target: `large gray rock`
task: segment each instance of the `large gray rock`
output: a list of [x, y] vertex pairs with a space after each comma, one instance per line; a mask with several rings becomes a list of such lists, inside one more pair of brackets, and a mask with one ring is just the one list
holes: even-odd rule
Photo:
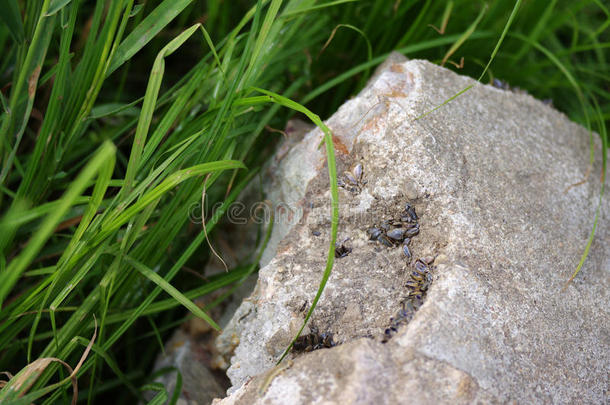
[[[393, 404], [408, 401], [419, 403], [517, 402], [522, 403], [602, 403], [608, 401], [610, 318], [609, 314], [610, 232], [607, 225], [608, 199], [604, 202], [590, 255], [578, 278], [563, 291], [562, 287], [577, 265], [592, 226], [600, 191], [599, 163], [585, 183], [570, 187], [587, 177], [589, 134], [562, 114], [527, 95], [498, 90], [424, 61], [391, 61], [385, 65], [359, 96], [345, 103], [326, 123], [334, 133], [339, 174], [358, 162], [364, 165], [366, 183], [359, 192], [340, 189], [340, 222], [338, 239], [354, 250], [346, 257], [338, 259], [311, 322], [321, 331], [332, 332], [338, 346], [302, 354], [291, 354], [287, 363], [273, 367], [302, 322], [324, 272], [330, 225], [329, 183], [321, 132], [315, 129], [276, 160], [270, 195], [276, 204], [286, 203], [288, 214], [277, 224], [254, 292], [238, 309], [219, 341], [238, 341], [227, 373], [233, 385], [223, 403], [324, 403]], [[386, 343], [382, 343], [384, 332], [406, 296], [405, 285], [412, 267], [399, 248], [390, 249], [368, 240], [367, 227], [400, 214], [408, 201], [417, 208], [421, 232], [410, 244], [414, 257], [435, 256], [432, 283], [422, 308]], [[417, 118], [470, 84], [470, 91], [422, 118]]]

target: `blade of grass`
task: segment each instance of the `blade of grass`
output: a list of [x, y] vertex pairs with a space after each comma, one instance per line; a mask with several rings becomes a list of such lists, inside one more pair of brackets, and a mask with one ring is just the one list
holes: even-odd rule
[[[534, 42], [536, 42], [547, 25], [549, 18], [551, 17], [557, 3], [557, 0], [552, 0], [548, 2], [543, 13], [539, 19], [534, 27], [528, 35], [529, 38]], [[519, 50], [515, 56], [515, 59], [518, 61], [523, 58], [530, 48], [530, 43], [524, 42]]]
[[595, 234], [602, 207], [603, 196], [605, 189], [605, 181], [607, 169], [608, 134], [607, 133], [607, 129], [602, 117], [597, 100], [593, 97], [592, 99], [596, 110], [599, 123], [600, 133], [602, 144], [602, 159], [601, 186], [598, 203], [596, 210], [592, 228], [586, 245], [576, 269], [564, 285], [562, 290], [563, 292], [579, 273], [587, 258], [594, 239]]
[[100, 233], [96, 239], [101, 241], [111, 233], [127, 222], [132, 216], [146, 207], [146, 206], [162, 196], [177, 185], [193, 177], [202, 175], [210, 172], [238, 168], [246, 168], [240, 161], [220, 161], [201, 164], [185, 169], [180, 170], [171, 174], [159, 185], [143, 195], [137, 202], [125, 210], [112, 221], [102, 226]]
[[[332, 79], [326, 82], [306, 95], [300, 102], [306, 104], [315, 98], [352, 77], [366, 70], [383, 62], [388, 57], [389, 53], [371, 59], [371, 61], [363, 63], [353, 68], [347, 70], [343, 73]], [[460, 35], [453, 35], [434, 39], [401, 48], [395, 51], [406, 55], [452, 43], [458, 39]], [[476, 32], [471, 35], [471, 39], [482, 39], [492, 37], [492, 32]]]
[[165, 0], [150, 13], [125, 39], [117, 48], [109, 68], [106, 73], [106, 77], [110, 75], [140, 50], [193, 1], [191, 0]]
[[[4, 156], [2, 170], [0, 174], [0, 184], [4, 184], [19, 145], [33, 106], [38, 80], [51, 38], [55, 22], [55, 16], [41, 16], [37, 25], [23, 65], [20, 70], [12, 89], [9, 103], [10, 113], [4, 120], [0, 129], [0, 156]], [[11, 151], [2, 150], [9, 144], [10, 138], [15, 140]], [[42, 14], [46, 11], [45, 6], [48, 6], [48, 0], [43, 4]]]
[[[480, 75], [478, 81], [482, 79], [486, 73], [494, 59], [513, 21], [517, 14], [520, 5], [522, 0], [517, 0], [514, 6], [506, 24], [505, 25], [502, 33], [491, 55], [487, 64]], [[465, 93], [474, 86], [470, 85], [463, 89], [458, 92], [437, 106], [430, 110], [417, 117], [416, 120], [423, 118], [447, 104], [458, 97]]]
[[499, 39], [497, 42], [495, 47], [491, 55], [487, 64], [478, 79], [479, 82], [483, 78], [489, 68], [501, 46], [513, 22], [516, 17], [521, 4], [522, 0], [516, 0], [515, 4], [508, 19], [508, 20], [504, 26], [503, 30]]
[[242, 83], [248, 83], [250, 76], [258, 71], [258, 66], [262, 64], [258, 61], [263, 48], [266, 44], [266, 41], [282, 2], [282, 0], [272, 0], [259, 32], [253, 48], [248, 66], [242, 78]]
[[17, 0], [2, 0], [2, 7], [3, 11], [0, 15], [0, 20], [6, 25], [8, 29], [10, 34], [15, 42], [19, 44], [23, 43], [25, 36], [18, 3]]
[[360, 0], [333, 0], [335, 1], [330, 1], [326, 3], [312, 6], [308, 6], [289, 10], [282, 12], [281, 17], [290, 17], [294, 16], [298, 14], [304, 14], [323, 9], [347, 3], [356, 2]]
[[487, 4], [484, 5], [479, 14], [474, 21], [452, 46], [450, 48], [445, 55], [442, 60], [440, 65], [443, 66], [450, 57], [462, 46], [464, 42], [468, 40], [471, 35], [473, 34], [488, 8]]
[[51, 234], [69, 207], [73, 205], [76, 200], [84, 190], [86, 186], [95, 175], [112, 159], [111, 157], [115, 152], [115, 146], [106, 141], [100, 148], [98, 152], [72, 184], [61, 199], [61, 203], [57, 210], [51, 213], [42, 224], [40, 228], [32, 237], [25, 248], [18, 257], [13, 260], [8, 267], [6, 272], [0, 274], [0, 301], [4, 300], [20, 276], [25, 270]]
[[140, 159], [146, 142], [146, 138], [151, 122], [165, 68], [165, 57], [170, 55], [175, 51], [196, 31], [200, 24], [195, 24], [183, 32], [167, 44], [158, 54], [153, 65], [148, 84], [144, 98], [142, 109], [136, 130], [134, 142], [131, 152], [125, 178], [125, 183], [122, 191], [127, 192], [131, 191], [136, 172], [139, 168], [140, 164]]
[[451, 0], [447, 2], [447, 4], [445, 10], [441, 19], [441, 22], [440, 29], [435, 26], [431, 24], [427, 25], [432, 28], [442, 35], [444, 34], [452, 11], [454, 2]]
[[252, 89], [267, 96], [268, 100], [304, 114], [317, 126], [324, 132], [324, 143], [326, 147], [327, 160], [331, 197], [331, 219], [330, 242], [327, 258], [326, 266], [318, 289], [303, 323], [299, 331], [289, 346], [279, 359], [278, 364], [283, 360], [296, 340], [302, 332], [313, 312], [319, 300], [331, 273], [334, 262], [334, 256], [338, 225], [339, 212], [338, 191], [336, 167], [332, 134], [330, 130], [317, 115], [313, 113], [302, 105], [284, 97], [264, 89], [256, 88]]
[[192, 313], [205, 321], [216, 330], [220, 332], [220, 327], [202, 310], [195, 304], [187, 298], [168, 282], [148, 267], [128, 256], [124, 259], [138, 271], [147, 278], [163, 289], [168, 294], [174, 298], [175, 300], [179, 302]]
[[48, 10], [46, 12], [45, 16], [50, 16], [55, 14], [70, 3], [73, 0], [51, 0], [49, 6]]

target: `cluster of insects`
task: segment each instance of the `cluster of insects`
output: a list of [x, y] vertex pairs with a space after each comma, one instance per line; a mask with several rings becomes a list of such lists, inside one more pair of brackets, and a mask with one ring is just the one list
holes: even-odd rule
[[[383, 342], [387, 342], [401, 325], [407, 324], [413, 317], [414, 313], [422, 306], [425, 295], [432, 280], [430, 266], [433, 262], [433, 258], [418, 259], [410, 266], [411, 270], [405, 285], [407, 294], [402, 303], [402, 307], [394, 317], [390, 318], [390, 325], [384, 332]], [[383, 221], [379, 226], [375, 225], [367, 230], [370, 240], [376, 241], [387, 247], [392, 248], [401, 245], [403, 254], [409, 260], [413, 257], [409, 247], [412, 238], [419, 234], [420, 230], [419, 219], [414, 207], [407, 202], [403, 211], [398, 217]]]
[[432, 276], [430, 270], [430, 266], [433, 262], [435, 258], [423, 258], [415, 261], [414, 268], [409, 277], [405, 285], [407, 290], [407, 297], [403, 300], [401, 310], [399, 310], [395, 317], [390, 318], [390, 326], [385, 329], [382, 342], [387, 342], [397, 331], [400, 326], [408, 323], [413, 318], [414, 314], [422, 305], [427, 291], [432, 280]]
[[408, 291], [408, 295], [407, 299], [416, 310], [423, 304], [423, 300], [432, 280], [429, 266], [433, 263], [434, 258], [425, 258], [423, 259], [419, 259], [415, 262], [414, 269], [411, 273], [406, 285]]
[[311, 327], [311, 332], [305, 335], [299, 336], [295, 342], [292, 349], [295, 352], [308, 352], [319, 349], [324, 348], [330, 348], [336, 345], [332, 337], [331, 333], [324, 332], [320, 334], [317, 328]]
[[353, 166], [349, 171], [345, 171], [342, 178], [338, 178], [337, 181], [338, 186], [347, 190], [353, 193], [359, 193], [367, 182], [364, 178], [364, 169], [362, 164], [358, 163]]
[[402, 244], [402, 250], [407, 259], [412, 257], [409, 247], [412, 238], [419, 234], [419, 228], [418, 217], [413, 206], [407, 203], [403, 212], [399, 217], [383, 221], [380, 226], [371, 227], [367, 231], [370, 240], [376, 241], [390, 248]]
[[399, 310], [395, 317], [390, 317], [390, 323], [389, 327], [385, 329], [383, 338], [381, 343], [386, 343], [397, 332], [399, 327], [406, 324], [410, 322], [414, 315], [415, 309], [412, 305], [410, 301], [405, 301], [403, 304], [403, 309]]

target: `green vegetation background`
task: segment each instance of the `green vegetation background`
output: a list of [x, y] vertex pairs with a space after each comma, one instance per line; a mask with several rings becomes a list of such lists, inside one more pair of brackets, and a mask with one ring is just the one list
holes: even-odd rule
[[[226, 1], [176, 0], [137, 2], [130, 0], [87, 1], [69, 0], [22, 1], [1, 0], [0, 5], [0, 129], [0, 371], [18, 374], [0, 390], [2, 403], [66, 403], [72, 401], [72, 380], [77, 379], [80, 403], [133, 403], [144, 387], [155, 392], [158, 403], [177, 397], [152, 383], [151, 366], [165, 339], [187, 316], [198, 316], [217, 326], [192, 299], [235, 285], [254, 270], [265, 235], [261, 235], [258, 252], [225, 274], [201, 279], [185, 269], [194, 269], [202, 275], [210, 254], [205, 234], [214, 239], [214, 228], [228, 206], [255, 176], [282, 136], [268, 128], [281, 129], [294, 113], [319, 124], [362, 87], [374, 68], [394, 49], [411, 58], [424, 58], [490, 84], [497, 77], [553, 104], [571, 118], [598, 133], [607, 150], [607, 124], [610, 118], [609, 11], [602, 1], [566, 1], [550, 0], [473, 2], [469, 0], [441, 1]], [[222, 208], [206, 218], [206, 231], [189, 220], [193, 205], [201, 201], [204, 190], [210, 206], [218, 202]], [[330, 178], [336, 177], [330, 131], [325, 128]], [[321, 287], [332, 269], [332, 243], [328, 262]], [[48, 358], [59, 358], [76, 369], [72, 371]], [[599, 181], [600, 173], [593, 173], [588, 181]], [[331, 192], [336, 202], [336, 178]], [[591, 218], [591, 238], [597, 218]]]

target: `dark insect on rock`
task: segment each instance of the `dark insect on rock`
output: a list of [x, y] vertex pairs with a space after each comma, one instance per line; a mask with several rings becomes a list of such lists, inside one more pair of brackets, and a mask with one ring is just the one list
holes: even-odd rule
[[362, 181], [364, 171], [363, 170], [363, 166], [361, 163], [357, 163], [352, 169], [352, 173], [357, 181]]
[[412, 222], [419, 220], [418, 219], [418, 217], [415, 211], [415, 208], [408, 203], [406, 203], [405, 208], [405, 212]]
[[403, 242], [403, 246], [402, 247], [404, 255], [408, 258], [411, 258], [412, 256], [408, 246], [408, 242]]
[[382, 234], [382, 230], [378, 228], [374, 227], [372, 227], [368, 229], [367, 232], [369, 235], [369, 239], [372, 240], [377, 240], [380, 235]]
[[352, 248], [347, 247], [343, 244], [341, 244], [341, 245], [335, 248], [335, 258], [343, 258], [347, 256], [352, 252]]
[[405, 231], [404, 236], [410, 238], [417, 235], [418, 234], [420, 229], [419, 224], [414, 224], [416, 225], [410, 228]]
[[419, 259], [418, 259], [415, 264], [415, 269], [416, 271], [412, 273], [415, 273], [423, 275], [427, 272], [428, 266], [423, 260]]
[[407, 231], [403, 228], [396, 228], [387, 232], [386, 234], [388, 237], [397, 241], [401, 241], [404, 239], [405, 231]]
[[510, 91], [517, 94], [527, 94], [529, 93], [525, 90], [517, 86], [511, 86], [508, 82], [495, 78], [494, 78], [492, 82], [492, 86], [500, 89]]
[[352, 185], [357, 186], [358, 184], [358, 183], [355, 177], [349, 172], [344, 172], [344, 176], [347, 181]]
[[418, 260], [422, 261], [425, 264], [429, 266], [435, 261], [435, 256], [426, 256], [428, 257], [423, 257]]
[[315, 236], [319, 236], [322, 234], [318, 231], [312, 231], [312, 234]]
[[384, 234], [383, 234], [379, 236], [377, 240], [384, 245], [388, 247], [394, 247], [394, 241]]
[[317, 328], [313, 327], [311, 329], [311, 333], [301, 336], [296, 340], [293, 346], [293, 351], [298, 352], [309, 352], [317, 349], [334, 347], [336, 345], [332, 337], [332, 333], [325, 332], [319, 335]]
[[364, 169], [362, 164], [358, 163], [352, 167], [349, 171], [345, 171], [343, 174], [343, 178], [337, 180], [338, 186], [343, 188], [351, 192], [355, 193], [359, 193], [362, 189], [367, 183], [363, 178], [364, 174]]
[[510, 90], [510, 85], [506, 82], [497, 78], [494, 78], [492, 82], [493, 87], [495, 87], [499, 89], [508, 90]]

